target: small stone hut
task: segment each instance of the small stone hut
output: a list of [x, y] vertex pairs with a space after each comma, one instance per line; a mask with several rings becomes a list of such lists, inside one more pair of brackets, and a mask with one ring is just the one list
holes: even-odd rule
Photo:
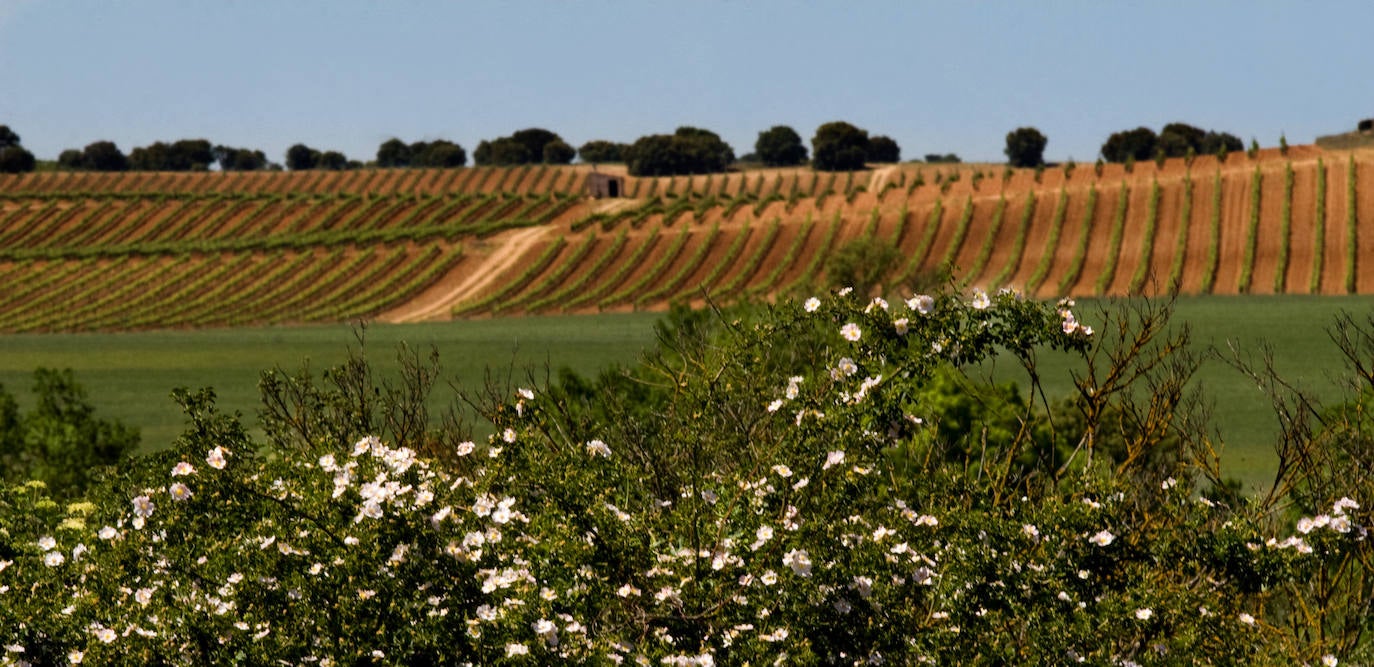
[[618, 198], [624, 194], [624, 178], [620, 176], [596, 172], [588, 175], [585, 186], [587, 195], [596, 198]]

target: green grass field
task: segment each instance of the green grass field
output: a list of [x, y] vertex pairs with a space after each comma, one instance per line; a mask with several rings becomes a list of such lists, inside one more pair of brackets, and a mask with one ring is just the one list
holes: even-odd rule
[[[1346, 394], [1337, 380], [1345, 374], [1341, 355], [1326, 333], [1340, 310], [1354, 312], [1359, 320], [1374, 310], [1374, 297], [1264, 296], [1233, 296], [1229, 297], [1182, 297], [1177, 300], [1173, 322], [1190, 324], [1194, 348], [1201, 350], [1214, 349], [1226, 355], [1231, 344], [1258, 362], [1262, 342], [1274, 346], [1274, 365], [1283, 377], [1326, 402], [1339, 401]], [[1218, 359], [1208, 358], [1195, 378], [1213, 407], [1213, 429], [1222, 444], [1223, 472], [1240, 480], [1248, 488], [1269, 485], [1277, 461], [1273, 446], [1279, 426], [1269, 399], [1252, 382]], [[1042, 381], [1050, 398], [1071, 392], [1071, 361], [1067, 356], [1049, 353], [1042, 355]], [[1097, 327], [1099, 303], [1081, 298], [1074, 309], [1081, 323]], [[993, 369], [993, 377], [999, 381], [1025, 379], [1016, 361], [1007, 358]]]
[[[257, 382], [261, 371], [278, 366], [294, 371], [307, 359], [316, 371], [340, 362], [356, 342], [352, 327], [341, 326], [130, 333], [0, 336], [0, 382], [26, 406], [34, 367], [73, 368], [102, 416], [119, 418], [142, 430], [145, 450], [164, 447], [180, 432], [184, 419], [168, 395], [175, 386], [214, 386], [223, 409], [243, 412], [249, 425], [255, 424], [258, 404]], [[373, 325], [366, 330], [367, 354], [383, 371], [394, 368], [397, 345], [403, 342], [423, 350], [438, 348], [446, 375], [470, 387], [480, 384], [488, 367], [503, 372], [514, 367], [519, 380], [529, 368], [541, 376], [545, 365], [554, 370], [564, 365], [587, 374], [614, 363], [631, 364], [653, 341], [653, 313], [588, 316], [533, 317], [409, 325]], [[1191, 323], [1195, 345], [1223, 348], [1231, 341], [1254, 353], [1263, 339], [1276, 347], [1276, 366], [1286, 377], [1329, 401], [1343, 395], [1334, 380], [1342, 371], [1339, 354], [1325, 332], [1341, 309], [1363, 314], [1374, 308], [1374, 297], [1247, 296], [1182, 298], [1177, 302], [1176, 321]], [[1223, 363], [1209, 360], [1198, 377], [1214, 406], [1215, 427], [1223, 439], [1226, 471], [1251, 486], [1265, 483], [1273, 469], [1272, 440], [1278, 428], [1268, 401], [1260, 391]], [[1045, 354], [1043, 374], [1051, 396], [1069, 391], [1068, 358]], [[1094, 326], [1095, 304], [1082, 299], [1075, 310], [1083, 323]], [[1000, 379], [1016, 378], [1015, 364], [1000, 363], [994, 373]]]
[[[32, 371], [37, 367], [72, 368], [89, 394], [99, 416], [119, 418], [141, 430], [144, 450], [165, 448], [181, 431], [185, 420], [170, 396], [173, 387], [214, 387], [222, 410], [243, 412], [246, 424], [256, 426], [259, 401], [257, 382], [262, 371], [279, 366], [294, 373], [307, 359], [315, 373], [343, 361], [357, 341], [353, 327], [341, 325], [99, 334], [0, 335], [0, 382], [27, 409], [31, 400]], [[365, 354], [383, 373], [395, 369], [397, 348], [402, 342], [425, 353], [433, 346], [439, 351], [445, 378], [457, 378], [465, 387], [479, 387], [487, 368], [502, 372], [515, 368], [516, 380], [524, 379], [527, 368], [541, 378], [546, 364], [553, 372], [563, 365], [587, 374], [614, 363], [631, 364], [653, 341], [652, 325], [659, 315], [638, 313], [573, 317], [536, 317], [399, 325], [369, 325], [365, 332]], [[435, 390], [444, 401], [452, 395], [445, 385]]]

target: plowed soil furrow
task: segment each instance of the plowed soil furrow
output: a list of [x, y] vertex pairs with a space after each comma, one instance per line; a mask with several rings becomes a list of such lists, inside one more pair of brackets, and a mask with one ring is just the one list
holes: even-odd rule
[[[1009, 285], [1024, 291], [1041, 260], [1042, 254], [1050, 237], [1056, 211], [1059, 204], [1060, 193], [1057, 187], [1053, 190], [1047, 190], [1037, 195], [1034, 212], [1027, 232], [1023, 251], [1019, 256], [1003, 258], [1001, 266], [1005, 268], [1008, 263], [1016, 262], [1016, 269], [1007, 272]], [[1019, 225], [1021, 213], [1026, 201], [1025, 195], [1017, 197], [1021, 205], [1016, 212], [1015, 222]], [[996, 265], [998, 258], [995, 252], [993, 259]]]
[[1067, 204], [1058, 242], [1054, 247], [1040, 246], [1040, 252], [1052, 254], [1048, 270], [1042, 282], [1036, 289], [1034, 295], [1041, 298], [1061, 297], [1059, 286], [1071, 268], [1076, 248], [1084, 228], [1084, 218], [1090, 196], [1088, 188], [1079, 190], [1071, 189], [1068, 194]]
[[1178, 246], [1179, 236], [1190, 231], [1184, 228], [1181, 220], [1184, 190], [1182, 181], [1176, 180], [1168, 183], [1161, 182], [1161, 189], [1157, 208], [1156, 232], [1151, 254], [1148, 260], [1147, 278], [1143, 286], [1143, 293], [1149, 295], [1167, 294], [1170, 290], [1170, 274]]
[[1220, 253], [1213, 294], [1236, 294], [1247, 241], [1250, 211], [1250, 170], [1236, 171], [1223, 171], [1222, 179], [1223, 185]]
[[1111, 183], [1104, 182], [1098, 186], [1098, 199], [1093, 211], [1092, 222], [1090, 226], [1088, 247], [1078, 278], [1069, 292], [1068, 296], [1087, 296], [1096, 294], [1096, 285], [1106, 266], [1108, 251], [1110, 247], [1113, 219], [1123, 193], [1120, 181]]
[[[993, 228], [994, 216], [999, 201], [995, 198], [980, 199], [975, 197], [973, 214], [965, 238], [954, 257], [954, 276], [972, 287], [990, 287], [976, 281], [986, 277], [983, 275], [975, 276], [969, 275], [984, 245], [989, 243], [995, 248], [1001, 240], [993, 237]], [[1002, 227], [1006, 227], [1006, 212], [1003, 211]]]
[[1201, 293], [1203, 287], [1211, 237], [1211, 214], [1214, 191], [1214, 182], [1211, 173], [1194, 171], [1193, 176], [1193, 190], [1190, 217], [1188, 223], [1188, 236], [1179, 288], [1179, 293], [1190, 294]]
[[1140, 181], [1130, 188], [1130, 198], [1124, 223], [1121, 245], [1113, 278], [1106, 291], [1108, 295], [1128, 295], [1133, 277], [1142, 260], [1151, 191], [1150, 181]]
[[562, 266], [560, 278], [541, 287], [536, 283], [512, 301], [510, 305], [531, 312], [543, 312], [549, 310], [560, 310], [570, 297], [568, 288], [585, 279], [592, 280], [602, 264], [611, 260], [623, 250], [624, 243], [617, 250], [615, 241], [618, 234], [602, 234], [595, 237], [590, 246], [584, 249], [580, 241], [573, 244], [577, 256], [570, 258], [568, 265]]
[[1316, 191], [1316, 162], [1306, 162], [1294, 165], [1294, 184], [1291, 205], [1292, 224], [1291, 228], [1289, 262], [1284, 279], [1285, 293], [1309, 293], [1314, 266], [1317, 235], [1315, 227]]
[[1332, 156], [1324, 162], [1327, 170], [1325, 199], [1326, 209], [1325, 256], [1322, 270], [1321, 283], [1322, 294], [1345, 294], [1345, 283], [1348, 246], [1347, 241], [1347, 217], [1349, 210], [1347, 195], [1348, 161], [1342, 156]]
[[1253, 277], [1249, 292], [1253, 294], [1273, 294], [1280, 250], [1283, 245], [1289, 244], [1291, 249], [1290, 239], [1284, 237], [1281, 222], [1281, 214], [1284, 198], [1284, 175], [1281, 165], [1276, 169], [1265, 169], [1261, 190], [1261, 215], [1256, 242]]
[[1358, 292], [1362, 294], [1374, 293], [1374, 165], [1357, 157], [1357, 248], [1356, 284]]

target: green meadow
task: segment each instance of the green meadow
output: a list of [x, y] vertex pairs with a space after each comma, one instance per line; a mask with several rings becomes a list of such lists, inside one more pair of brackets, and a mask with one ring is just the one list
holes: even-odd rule
[[[259, 375], [275, 366], [294, 372], [307, 362], [315, 372], [343, 361], [350, 348], [358, 349], [357, 330], [348, 325], [92, 334], [0, 335], [0, 382], [27, 407], [33, 368], [72, 368], [102, 416], [119, 418], [141, 429], [145, 450], [164, 447], [180, 432], [184, 420], [169, 394], [174, 387], [214, 387], [222, 409], [243, 413], [251, 426], [256, 420]], [[528, 372], [541, 382], [546, 369], [555, 371], [564, 365], [587, 375], [612, 364], [630, 364], [652, 343], [656, 314], [636, 313], [586, 316], [530, 317], [400, 325], [369, 325], [363, 333], [366, 354], [384, 374], [396, 367], [396, 352], [401, 343], [421, 351], [438, 350], [446, 376], [469, 388], [481, 385], [489, 368], [500, 375], [514, 372], [514, 382], [525, 384]], [[1265, 340], [1274, 346], [1276, 367], [1288, 379], [1327, 401], [1344, 395], [1336, 381], [1343, 370], [1339, 354], [1326, 332], [1339, 310], [1353, 311], [1362, 317], [1374, 310], [1374, 297], [1251, 296], [1247, 297], [1191, 297], [1178, 300], [1174, 320], [1191, 325], [1194, 344], [1203, 348], [1236, 345], [1245, 353], [1256, 354]], [[1252, 487], [1266, 483], [1275, 463], [1271, 445], [1278, 426], [1269, 401], [1258, 388], [1220, 361], [1209, 360], [1197, 378], [1214, 406], [1214, 429], [1221, 438], [1226, 472]], [[1052, 397], [1069, 391], [1070, 359], [1048, 353], [1041, 359], [1047, 391]], [[1081, 322], [1093, 326], [1097, 304], [1084, 299], [1075, 308]], [[999, 363], [992, 373], [999, 380], [1019, 377], [1013, 363]]]

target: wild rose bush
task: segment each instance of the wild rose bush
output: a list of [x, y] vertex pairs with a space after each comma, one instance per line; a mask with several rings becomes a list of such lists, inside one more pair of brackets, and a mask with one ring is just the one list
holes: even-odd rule
[[[923, 400], [936, 373], [986, 360], [1002, 349], [1028, 361], [1041, 352], [1088, 355], [1106, 342], [1064, 302], [1052, 307], [1005, 293], [918, 295], [894, 304], [840, 294], [762, 310], [756, 317], [727, 322], [723, 335], [676, 347], [657, 361], [670, 384], [632, 421], [616, 409], [588, 409], [554, 388], [520, 388], [485, 407], [496, 433], [481, 443], [461, 442], [437, 461], [372, 436], [278, 448], [254, 444], [236, 419], [214, 411], [211, 392], [179, 395], [192, 423], [175, 446], [108, 477], [82, 501], [60, 506], [33, 483], [0, 493], [0, 612], [5, 664], [548, 664], [554, 662], [664, 664], [1068, 663], [1128, 664], [1333, 662], [1369, 656], [1357, 632], [1368, 616], [1350, 608], [1324, 616], [1336, 587], [1305, 588], [1314, 578], [1369, 557], [1360, 498], [1342, 496], [1297, 522], [1280, 521], [1245, 502], [1211, 501], [1182, 453], [1167, 471], [1148, 469], [1150, 457], [1039, 457], [1030, 417], [1009, 442], [979, 438], [955, 445], [934, 436], [941, 414]], [[1182, 446], [1160, 435], [1152, 446]]]

